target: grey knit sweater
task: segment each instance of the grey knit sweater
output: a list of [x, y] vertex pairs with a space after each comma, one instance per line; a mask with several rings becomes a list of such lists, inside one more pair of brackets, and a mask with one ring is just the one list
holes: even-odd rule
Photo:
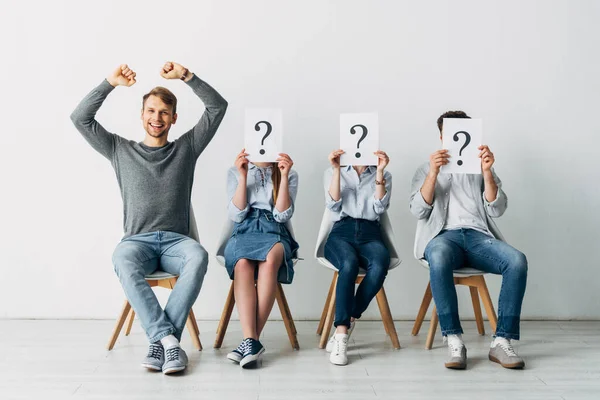
[[196, 160], [212, 139], [226, 112], [227, 103], [219, 93], [195, 75], [188, 84], [205, 105], [205, 110], [197, 125], [176, 140], [158, 148], [150, 147], [109, 132], [95, 120], [95, 115], [105, 99], [114, 88], [105, 80], [85, 97], [73, 112], [71, 118], [75, 126], [92, 147], [110, 161], [116, 173], [124, 205], [124, 238], [137, 234], [158, 231], [170, 231], [189, 236], [189, 218], [191, 195]]

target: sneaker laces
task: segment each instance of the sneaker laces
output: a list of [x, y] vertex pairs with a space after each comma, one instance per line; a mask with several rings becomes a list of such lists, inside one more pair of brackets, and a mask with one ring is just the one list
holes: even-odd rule
[[252, 345], [253, 339], [251, 338], [246, 338], [240, 345], [242, 354], [245, 355], [250, 354], [252, 349]]
[[147, 357], [152, 358], [159, 360], [160, 360], [163, 354], [163, 347], [161, 344], [157, 344], [153, 343], [154, 344], [150, 344], [148, 353]]
[[510, 341], [506, 340], [508, 341], [504, 341], [498, 342], [498, 344], [509, 357], [518, 357], [518, 356], [514, 350], [514, 349]]
[[335, 339], [335, 346], [334, 353], [336, 354], [340, 354], [345, 353], [347, 349], [347, 336], [345, 338], [346, 340], [340, 339], [341, 340]]
[[462, 355], [462, 347], [463, 349], [464, 345], [456, 345], [453, 343], [448, 343], [448, 347], [451, 355], [451, 357], [461, 357]]
[[173, 347], [166, 350], [166, 355], [167, 361], [171, 361], [178, 360], [179, 358], [180, 347]]

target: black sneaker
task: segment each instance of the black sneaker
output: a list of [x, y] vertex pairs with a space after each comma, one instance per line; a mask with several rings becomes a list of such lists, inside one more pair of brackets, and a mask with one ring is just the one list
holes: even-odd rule
[[245, 341], [242, 341], [238, 347], [227, 354], [227, 358], [232, 361], [237, 363], [241, 363], [240, 362], [243, 357], [243, 354], [245, 346], [245, 344], [244, 346]]
[[262, 355], [265, 351], [265, 349], [259, 341], [251, 338], [248, 338], [243, 341], [243, 356], [240, 362], [240, 366], [243, 368], [251, 368], [256, 366]]

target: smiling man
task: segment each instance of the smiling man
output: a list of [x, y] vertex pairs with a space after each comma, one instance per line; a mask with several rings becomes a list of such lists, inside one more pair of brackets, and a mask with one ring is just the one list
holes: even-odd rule
[[[159, 73], [166, 79], [182, 79], [205, 104], [205, 110], [197, 124], [176, 140], [168, 142], [170, 127], [177, 122], [177, 99], [167, 88], [156, 87], [143, 97], [141, 117], [146, 134], [142, 142], [131, 141], [108, 131], [96, 121], [95, 115], [107, 96], [118, 86], [129, 87], [136, 83], [136, 73], [124, 64], [120, 66], [84, 98], [70, 117], [76, 127], [93, 148], [109, 160], [115, 170], [124, 204], [124, 236], [113, 254], [113, 263], [128, 300], [139, 317], [150, 343], [149, 352], [142, 364], [145, 368], [162, 371], [167, 374], [185, 370], [188, 358], [179, 343], [189, 312], [199, 293], [208, 264], [208, 254], [200, 244], [189, 237], [191, 196], [196, 161], [213, 137], [226, 112], [227, 102], [210, 86], [180, 64], [167, 62]], [[180, 276], [163, 311], [145, 276], [159, 269]]]

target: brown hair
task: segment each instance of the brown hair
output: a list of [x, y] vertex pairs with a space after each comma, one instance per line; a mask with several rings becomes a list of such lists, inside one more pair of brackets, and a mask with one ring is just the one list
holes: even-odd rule
[[273, 195], [273, 199], [274, 205], [276, 204], [281, 180], [281, 172], [278, 166], [278, 163], [273, 163], [272, 172]]
[[459, 118], [468, 119], [472, 118], [470, 117], [463, 111], [448, 111], [443, 114], [437, 119], [437, 125], [440, 132], [441, 134], [442, 130], [443, 124], [443, 119], [446, 118]]
[[158, 86], [154, 88], [148, 93], [143, 96], [142, 110], [144, 108], [146, 100], [151, 96], [155, 96], [159, 98], [167, 105], [172, 107], [173, 114], [177, 113], [176, 112], [177, 104], [177, 99], [175, 95], [171, 91], [166, 88]]

